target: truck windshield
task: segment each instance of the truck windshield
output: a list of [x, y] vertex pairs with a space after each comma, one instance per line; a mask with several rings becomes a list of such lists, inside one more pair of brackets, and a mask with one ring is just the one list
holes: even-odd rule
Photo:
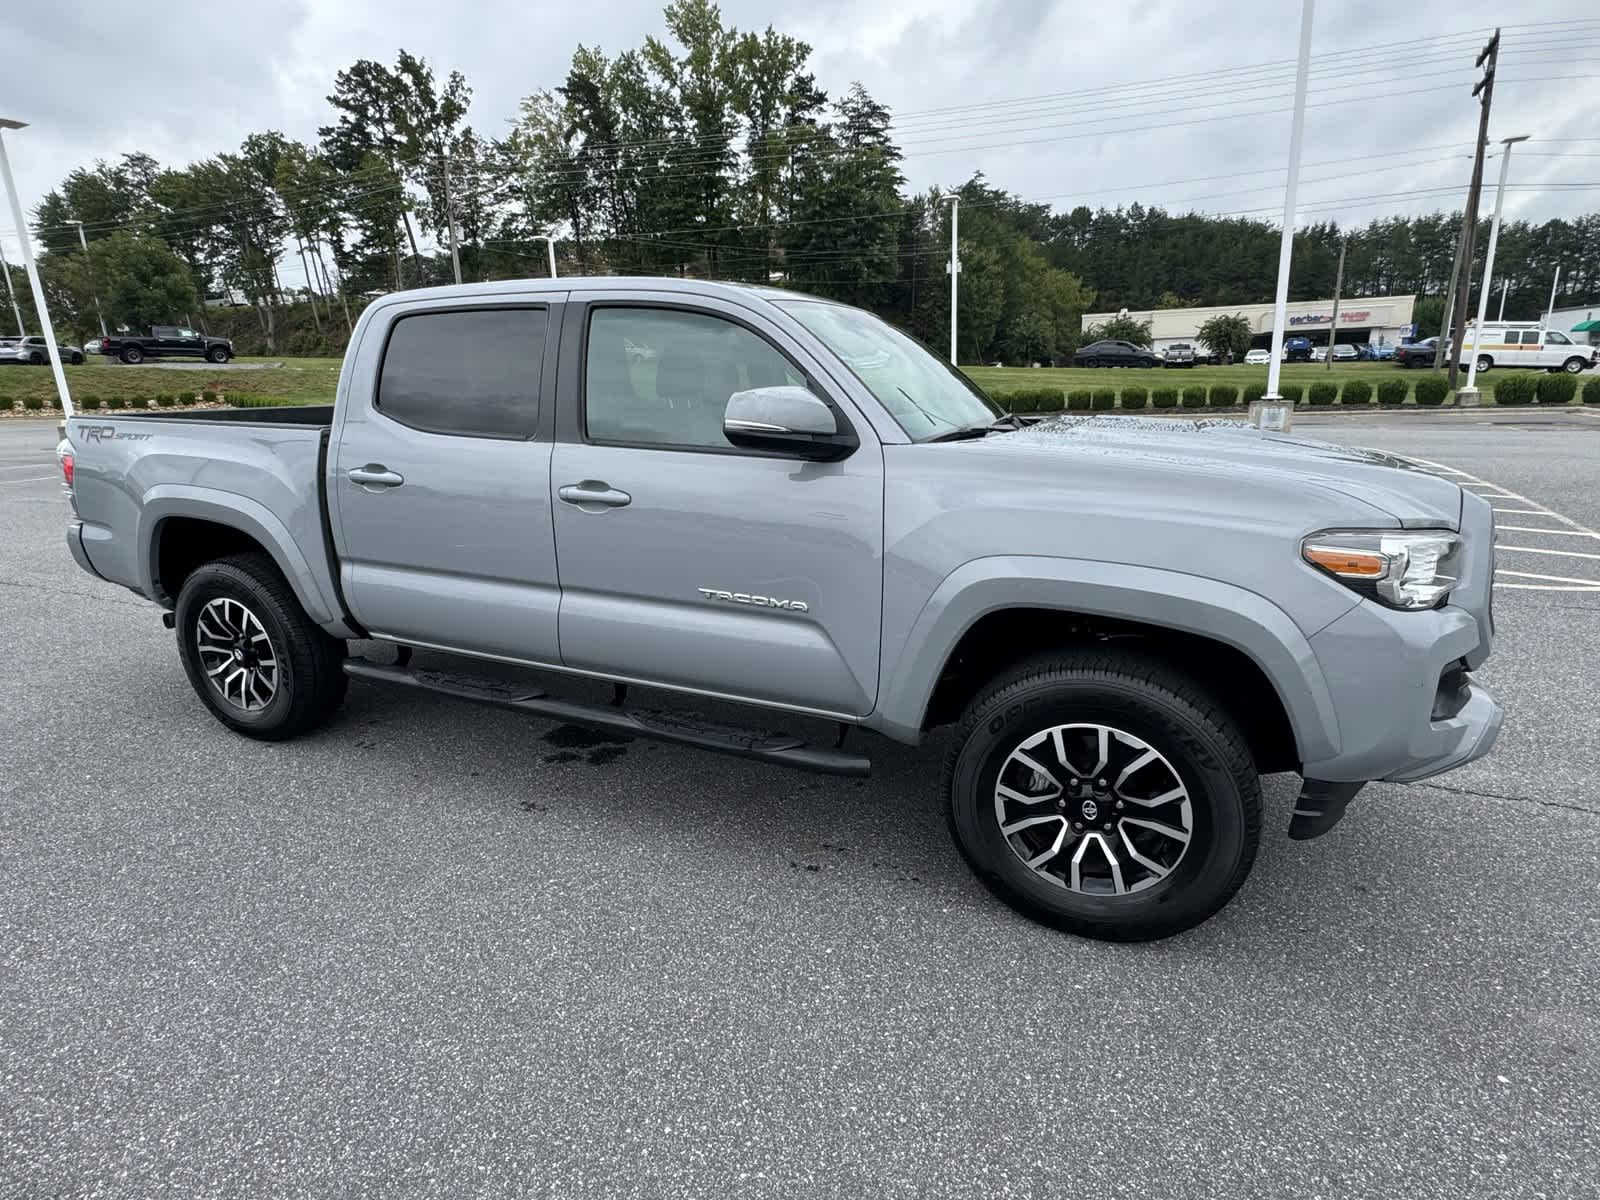
[[958, 429], [987, 428], [998, 415], [981, 391], [963, 375], [905, 334], [863, 310], [825, 302], [778, 302], [843, 361], [910, 437], [923, 441]]

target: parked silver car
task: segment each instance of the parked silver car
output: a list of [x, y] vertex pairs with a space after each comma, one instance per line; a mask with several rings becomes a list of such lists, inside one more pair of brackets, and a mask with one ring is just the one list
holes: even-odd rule
[[[29, 365], [43, 365], [49, 362], [48, 344], [42, 336], [32, 335], [18, 338], [0, 338], [0, 363], [14, 362]], [[57, 347], [62, 363], [76, 365], [84, 362], [84, 353], [81, 348], [57, 343]]]

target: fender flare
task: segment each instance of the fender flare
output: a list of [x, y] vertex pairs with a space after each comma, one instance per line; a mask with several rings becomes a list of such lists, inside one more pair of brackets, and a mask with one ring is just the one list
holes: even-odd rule
[[1301, 761], [1312, 761], [1336, 754], [1340, 738], [1332, 695], [1308, 638], [1285, 612], [1259, 594], [1219, 581], [1157, 568], [1095, 561], [1027, 556], [995, 556], [970, 560], [944, 578], [919, 613], [897, 658], [882, 663], [878, 706], [867, 724], [892, 737], [913, 742], [921, 737], [924, 717], [946, 659], [968, 630], [983, 616], [1009, 608], [1040, 608], [1130, 620], [1208, 638], [1239, 650], [1255, 663], [1275, 689], [1289, 719]]
[[324, 584], [281, 521], [260, 502], [238, 494], [179, 484], [168, 484], [149, 489], [142, 502], [137, 535], [140, 587], [147, 596], [158, 597], [157, 572], [160, 525], [170, 517], [205, 520], [243, 532], [259, 543], [275, 563], [308, 616], [336, 636], [350, 637], [355, 635], [345, 628], [337, 598], [326, 595]]

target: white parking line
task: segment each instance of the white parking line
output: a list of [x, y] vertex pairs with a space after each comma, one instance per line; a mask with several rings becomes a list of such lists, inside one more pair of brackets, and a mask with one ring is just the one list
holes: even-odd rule
[[1497, 545], [1497, 550], [1551, 555], [1590, 560], [1600, 560], [1600, 554], [1530, 547], [1506, 545]]
[[23, 483], [54, 478], [52, 474], [41, 474], [43, 475], [30, 476], [21, 478], [13, 479], [0, 480], [0, 486], [11, 484]]
[[[1600, 533], [1528, 497], [1459, 469], [1416, 457], [1400, 456], [1420, 467], [1445, 477], [1490, 500], [1492, 511], [1497, 514], [1496, 536], [1509, 532], [1546, 536], [1575, 536], [1600, 541]], [[1563, 592], [1600, 593], [1600, 579], [1551, 575], [1514, 569], [1496, 565], [1494, 585], [1498, 588]], [[1521, 553], [1549, 555], [1579, 560], [1572, 564], [1577, 569], [1591, 569], [1581, 564], [1600, 561], [1600, 554], [1500, 543], [1497, 539], [1496, 553], [1501, 562], [1505, 556]], [[1499, 514], [1523, 517], [1534, 516], [1557, 523], [1565, 528], [1525, 524], [1498, 524]], [[1496, 499], [1506, 502], [1503, 506], [1492, 504]]]
[[1509, 531], [1568, 536], [1576, 536], [1600, 539], [1600, 534], [1586, 529], [1566, 530], [1508, 525], [1497, 525], [1497, 530], [1502, 532]]

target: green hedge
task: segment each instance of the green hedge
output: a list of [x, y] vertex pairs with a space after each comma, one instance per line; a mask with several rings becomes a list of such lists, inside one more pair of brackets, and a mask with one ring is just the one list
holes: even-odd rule
[[80, 407], [87, 411], [95, 411], [101, 409], [102, 401], [98, 396], [87, 396], [80, 399], [79, 403]]
[[1008, 411], [1015, 413], [1055, 412], [1062, 408], [1064, 393], [1059, 389], [1043, 387], [1019, 389], [1008, 393], [991, 394], [991, 398]]
[[1331, 405], [1336, 399], [1338, 392], [1338, 386], [1331, 382], [1324, 381], [1311, 384], [1308, 393], [1308, 402], [1312, 405]]
[[1247, 407], [1251, 404], [1262, 399], [1265, 393], [1265, 383], [1252, 382], [1244, 385], [1241, 390], [1241, 403]]
[[0, 396], [0, 411], [10, 411], [14, 406], [15, 402], [13, 398], [9, 396]]
[[1123, 409], [1138, 410], [1144, 409], [1147, 405], [1149, 397], [1147, 389], [1141, 386], [1130, 386], [1123, 389], [1120, 396], [1120, 404]]
[[44, 406], [43, 398], [36, 396], [24, 397], [23, 403], [24, 409], [28, 411], [41, 411]]
[[1538, 402], [1542, 405], [1564, 405], [1569, 403], [1577, 393], [1577, 376], [1562, 373], [1549, 373], [1538, 377], [1536, 387]]
[[1533, 403], [1539, 391], [1539, 381], [1532, 375], [1525, 372], [1507, 372], [1496, 381], [1494, 390], [1495, 402], [1500, 405], [1523, 405]]
[[1377, 389], [1377, 397], [1379, 405], [1392, 407], [1403, 404], [1409, 390], [1409, 381], [1401, 378], [1389, 378], [1381, 381]]
[[155, 397], [157, 406], [163, 408], [175, 407], [181, 397], [170, 394], [162, 394]]
[[1366, 380], [1352, 379], [1344, 382], [1340, 395], [1340, 401], [1342, 405], [1362, 406], [1369, 405], [1372, 397], [1372, 387]]
[[1237, 386], [1229, 384], [1215, 384], [1210, 387], [1208, 394], [1208, 401], [1211, 407], [1227, 407], [1237, 405], [1239, 394]]
[[1301, 403], [1304, 392], [1303, 385], [1296, 383], [1285, 383], [1280, 386], [1280, 393], [1283, 400], [1292, 405], [1297, 405]]
[[109, 409], [116, 410], [120, 410], [126, 407], [127, 402], [124, 398], [120, 397], [112, 397], [106, 400], [106, 405]]
[[1200, 408], [1205, 406], [1207, 394], [1205, 387], [1201, 386], [1189, 386], [1182, 389], [1182, 403], [1184, 408]]
[[1085, 411], [1090, 409], [1092, 401], [1092, 392], [1088, 389], [1075, 389], [1067, 393], [1066, 400], [1067, 409], [1073, 411]]
[[1116, 390], [1109, 388], [1096, 388], [1092, 394], [1091, 405], [1094, 410], [1099, 411], [1109, 410], [1115, 407], [1117, 396]]
[[1414, 389], [1414, 398], [1419, 406], [1438, 406], [1443, 404], [1449, 393], [1449, 385], [1446, 377], [1441, 374], [1431, 374], [1416, 382]]
[[1176, 388], [1162, 387], [1154, 389], [1151, 393], [1151, 402], [1155, 408], [1168, 409], [1176, 407], [1179, 400], [1179, 393]]
[[209, 389], [204, 389], [201, 393], [201, 399], [203, 403], [210, 404], [215, 403], [218, 399], [218, 394], [215, 390]]
[[1582, 393], [1582, 403], [1587, 404], [1600, 404], [1600, 378], [1594, 378], [1587, 381], [1584, 385]]

